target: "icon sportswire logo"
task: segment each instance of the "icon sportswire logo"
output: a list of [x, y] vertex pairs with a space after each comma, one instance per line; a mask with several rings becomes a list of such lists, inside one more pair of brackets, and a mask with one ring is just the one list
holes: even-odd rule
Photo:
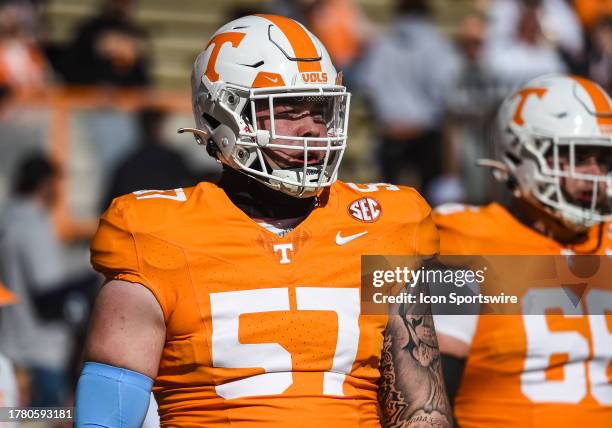
[[341, 235], [341, 231], [338, 231], [336, 235], [336, 244], [340, 246], [344, 245], [354, 240], [367, 234], [368, 232], [366, 231], [351, 235], [343, 236]]

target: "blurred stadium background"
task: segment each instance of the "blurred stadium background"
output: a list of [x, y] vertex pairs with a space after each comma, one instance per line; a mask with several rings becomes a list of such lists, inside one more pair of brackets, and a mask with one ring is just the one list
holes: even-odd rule
[[[105, 144], [89, 126], [88, 118], [95, 115], [108, 117], [108, 123], [122, 128], [115, 137], [125, 141], [105, 143], [120, 146], [110, 156], [110, 165], [130, 148], [131, 139], [136, 139], [135, 125], [130, 119], [140, 106], [152, 104], [167, 111], [170, 117], [164, 128], [164, 135], [185, 157], [192, 167], [206, 171], [216, 167], [188, 135], [178, 136], [175, 128], [192, 124], [190, 105], [189, 80], [193, 60], [216, 29], [230, 18], [244, 12], [274, 12], [274, 2], [263, 0], [182, 0], [177, 2], [142, 0], [134, 2], [133, 21], [147, 32], [151, 82], [146, 89], [122, 88], [70, 85], [50, 63], [52, 77], [41, 88], [21, 94], [5, 101], [0, 140], [1, 163], [0, 174], [0, 202], [6, 198], [14, 166], [21, 153], [32, 149], [31, 145], [44, 147], [62, 167], [65, 173], [60, 202], [62, 234], [80, 233], [74, 220], [90, 219], [98, 214], [99, 201], [109, 170], [103, 171], [95, 150], [96, 144]], [[73, 41], [79, 25], [99, 13], [103, 0], [51, 0], [33, 2], [39, 27], [33, 34], [37, 43], [52, 57], [47, 60], [56, 63], [63, 52]], [[342, 170], [344, 180], [377, 180], [377, 174], [367, 147], [373, 124], [361, 99], [357, 97], [353, 102], [350, 145]], [[463, 14], [480, 3], [472, 0], [433, 0], [435, 23], [450, 35]], [[393, 16], [393, 0], [361, 0], [356, 3], [373, 27], [383, 30]], [[300, 1], [285, 2], [298, 9]]]
[[[297, 18], [321, 38], [346, 74], [353, 98], [348, 150], [341, 171], [343, 181], [379, 181], [389, 179], [417, 186], [434, 205], [447, 201], [481, 203], [489, 201], [496, 194], [487, 174], [473, 168], [474, 159], [491, 153], [485, 131], [498, 102], [513, 86], [540, 73], [566, 71], [590, 76], [609, 90], [612, 78], [612, 1], [572, 0], [141, 0], [0, 0], [0, 212], [10, 203], [12, 181], [22, 158], [37, 151], [47, 154], [62, 174], [55, 183], [58, 199], [51, 211], [54, 231], [61, 241], [65, 274], [88, 271], [88, 241], [95, 230], [98, 216], [116, 190], [140, 182], [129, 174], [148, 168], [135, 153], [149, 151], [143, 140], [152, 139], [167, 148], [155, 155], [171, 166], [150, 172], [148, 176], [168, 176], [185, 164], [192, 182], [217, 175], [218, 167], [189, 135], [177, 135], [176, 128], [192, 125], [189, 79], [193, 60], [216, 29], [232, 18], [251, 13], [278, 13]], [[21, 369], [21, 405], [31, 404], [33, 392], [27, 362], [13, 361]], [[383, 148], [406, 146], [385, 163], [379, 148], [382, 141]], [[76, 371], [77, 351], [64, 370]], [[3, 348], [0, 339], [0, 352], [11, 355], [11, 350]]]

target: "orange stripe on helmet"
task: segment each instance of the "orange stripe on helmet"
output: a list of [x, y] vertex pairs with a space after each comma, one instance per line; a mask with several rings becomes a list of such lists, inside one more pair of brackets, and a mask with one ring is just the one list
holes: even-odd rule
[[294, 57], [299, 60], [297, 62], [299, 72], [319, 72], [322, 70], [320, 61], [301, 61], [298, 59], [313, 59], [319, 57], [316, 47], [311, 38], [304, 28], [298, 23], [292, 19], [280, 16], [262, 14], [257, 16], [264, 18], [270, 21], [280, 29], [287, 38], [294, 52]]
[[612, 127], [612, 109], [608, 97], [601, 87], [590, 80], [572, 75], [572, 79], [576, 81], [581, 87], [585, 89], [592, 101], [594, 106], [598, 125], [606, 127], [608, 132], [611, 125]]

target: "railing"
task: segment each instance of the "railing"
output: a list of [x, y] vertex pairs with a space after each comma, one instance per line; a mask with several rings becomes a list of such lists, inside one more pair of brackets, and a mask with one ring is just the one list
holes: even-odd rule
[[[49, 128], [47, 146], [50, 157], [59, 168], [60, 172], [67, 171], [71, 144], [70, 133], [70, 118], [73, 113], [106, 108], [122, 112], [133, 112], [143, 107], [153, 107], [161, 109], [171, 114], [191, 115], [190, 93], [153, 90], [149, 91], [106, 88], [54, 87], [42, 92], [23, 94], [11, 97], [0, 103], [0, 113], [5, 107], [35, 108], [49, 110]], [[66, 174], [60, 174], [64, 178], [57, 181], [57, 202], [53, 214], [54, 223], [60, 237], [65, 240], [86, 238], [93, 233], [97, 224], [97, 218], [75, 218], [69, 207]]]

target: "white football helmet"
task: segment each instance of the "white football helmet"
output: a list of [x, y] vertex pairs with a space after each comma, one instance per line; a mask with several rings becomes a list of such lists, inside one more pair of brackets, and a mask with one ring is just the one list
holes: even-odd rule
[[[602, 88], [590, 80], [573, 76], [557, 75], [546, 75], [532, 80], [519, 90], [506, 98], [499, 109], [495, 141], [498, 163], [492, 162], [489, 166], [497, 166], [496, 177], [510, 181], [515, 192], [521, 197], [542, 207], [568, 225], [581, 228], [612, 219], [612, 164], [612, 101]], [[605, 165], [606, 174], [594, 174], [577, 171], [576, 167], [580, 162], [581, 153], [595, 150], [597, 161]], [[579, 180], [583, 183], [588, 183], [587, 201], [576, 201], [566, 191], [567, 179]]]
[[[338, 170], [346, 145], [350, 95], [341, 84], [341, 75], [337, 73], [325, 48], [317, 38], [298, 22], [285, 17], [269, 15], [252, 15], [235, 20], [220, 28], [212, 37], [204, 50], [196, 57], [191, 80], [193, 109], [196, 125], [196, 129], [186, 128], [179, 130], [193, 132], [198, 142], [207, 145], [207, 149], [222, 163], [246, 174], [274, 189], [298, 197], [308, 197], [317, 194], [321, 188], [329, 186], [337, 179]], [[327, 129], [327, 136], [301, 135], [281, 135], [275, 126], [274, 107], [280, 102], [297, 104], [316, 103]], [[304, 159], [299, 167], [280, 167], [269, 154], [278, 149], [295, 153], [295, 158]], [[258, 128], [256, 111], [269, 108], [269, 125], [266, 130]], [[314, 157], [322, 161], [313, 164]]]

